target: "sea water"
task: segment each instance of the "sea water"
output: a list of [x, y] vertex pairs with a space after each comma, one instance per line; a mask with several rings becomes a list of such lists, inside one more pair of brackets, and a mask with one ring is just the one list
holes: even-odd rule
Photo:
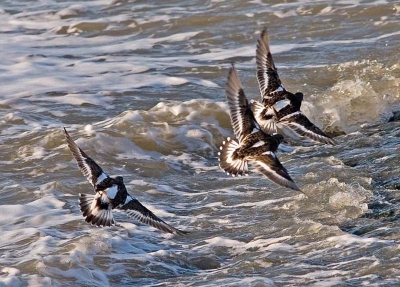
[[[346, 286], [395, 286], [400, 284], [399, 208], [400, 204], [400, 59], [400, 5], [395, 1], [207, 1], [140, 1], [106, 0], [76, 2], [68, 1], [2, 1], [0, 5], [0, 175], [0, 286]], [[226, 76], [231, 63], [235, 63], [248, 100], [260, 98], [256, 79], [255, 50], [259, 34], [266, 25], [269, 31], [271, 48], [283, 85], [291, 92], [304, 92], [303, 112], [317, 125], [336, 139], [337, 146], [315, 145], [292, 142], [290, 148], [278, 152], [278, 157], [304, 194], [278, 186], [252, 170], [247, 178], [231, 178], [218, 168], [217, 150], [226, 137], [233, 136], [225, 95]], [[92, 193], [92, 188], [82, 175], [67, 147], [62, 129], [64, 125], [79, 145], [111, 176], [123, 176], [129, 193], [170, 224], [191, 233], [183, 237], [163, 233], [116, 212], [118, 226], [98, 229], [86, 223], [79, 210], [78, 193]]]

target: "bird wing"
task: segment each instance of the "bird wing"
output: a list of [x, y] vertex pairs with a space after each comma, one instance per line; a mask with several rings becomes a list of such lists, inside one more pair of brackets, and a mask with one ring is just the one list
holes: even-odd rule
[[309, 138], [315, 141], [326, 144], [334, 145], [337, 143], [320, 129], [311, 122], [302, 112], [299, 111], [288, 115], [282, 118], [279, 122], [288, 127], [298, 134]]
[[267, 29], [265, 28], [262, 32], [258, 41], [256, 52], [256, 56], [257, 72], [256, 74], [259, 85], [261, 96], [262, 99], [269, 98], [273, 97], [275, 92], [285, 91], [278, 74], [277, 68], [275, 66], [272, 55], [270, 51]]
[[243, 90], [241, 82], [239, 78], [236, 70], [233, 64], [229, 71], [227, 83], [226, 88], [226, 95], [230, 111], [231, 120], [234, 132], [236, 136], [240, 142], [257, 127], [259, 128], [254, 119], [254, 116], [249, 105], [245, 94]]
[[162, 231], [175, 234], [183, 235], [188, 233], [188, 232], [177, 229], [168, 224], [158, 217], [152, 212], [143, 205], [135, 198], [131, 197], [131, 200], [125, 204], [118, 208], [127, 213], [131, 217], [145, 224], [147, 224]]
[[70, 136], [64, 126], [64, 131], [68, 146], [72, 154], [76, 160], [79, 168], [83, 174], [92, 185], [94, 187], [98, 183], [109, 177], [106, 173], [104, 173], [100, 166], [93, 160], [82, 150], [81, 150]]
[[280, 185], [299, 191], [301, 191], [294, 182], [289, 175], [286, 169], [282, 165], [276, 156], [274, 152], [270, 151], [268, 151], [256, 156], [252, 156], [251, 159], [257, 170], [268, 177], [272, 181]]

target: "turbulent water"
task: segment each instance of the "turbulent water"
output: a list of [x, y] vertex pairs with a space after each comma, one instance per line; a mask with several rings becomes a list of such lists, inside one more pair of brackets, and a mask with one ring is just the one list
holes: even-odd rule
[[[122, 0], [76, 1], [7, 1], [0, 2], [0, 182], [0, 286], [369, 286], [400, 286], [400, 268], [400, 4], [390, 0], [294, 1], [126, 1]], [[224, 91], [229, 64], [235, 63], [249, 99], [259, 99], [259, 92], [255, 74], [255, 51], [257, 39], [264, 26], [268, 26], [273, 56], [284, 85], [290, 91], [304, 92], [303, 111], [321, 128], [335, 137], [337, 146], [313, 145], [297, 142], [277, 155], [304, 194], [275, 185], [256, 172], [245, 178], [231, 178], [218, 168], [217, 149], [226, 136], [233, 136]], [[79, 210], [78, 193], [92, 193], [92, 188], [79, 171], [67, 147], [62, 130], [65, 125], [76, 142], [111, 175], [123, 175], [128, 191], [155, 213], [174, 226], [192, 232], [184, 237], [165, 234], [116, 212], [118, 227], [96, 228], [86, 223]]]

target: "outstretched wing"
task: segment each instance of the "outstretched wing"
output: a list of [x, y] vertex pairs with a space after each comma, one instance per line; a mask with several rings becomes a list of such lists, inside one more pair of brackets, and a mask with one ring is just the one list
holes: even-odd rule
[[263, 99], [273, 97], [273, 92], [278, 92], [286, 90], [283, 87], [276, 68], [270, 50], [268, 36], [266, 27], [261, 34], [257, 45], [256, 54], [257, 74], [256, 74], [259, 85], [262, 100]]
[[337, 143], [320, 129], [316, 126], [300, 111], [287, 115], [278, 122], [288, 127], [298, 134], [309, 138], [315, 141], [326, 144], [334, 145]]
[[267, 151], [258, 156], [250, 157], [257, 170], [268, 177], [272, 181], [280, 185], [299, 191], [301, 191], [294, 182], [289, 175], [286, 169], [282, 165], [276, 156], [274, 152], [271, 151]]
[[235, 135], [239, 140], [240, 143], [244, 138], [244, 137], [251, 133], [256, 126], [253, 114], [249, 105], [246, 97], [243, 90], [241, 82], [239, 78], [236, 70], [232, 64], [232, 66], [229, 71], [227, 83], [226, 88], [226, 95], [228, 103], [230, 110], [231, 121]]
[[94, 187], [98, 183], [109, 177], [103, 171], [97, 163], [88, 156], [85, 152], [80, 149], [70, 136], [64, 126], [64, 131], [68, 146], [72, 154], [76, 160], [79, 168], [83, 174], [92, 185]]
[[188, 232], [177, 229], [168, 224], [158, 217], [152, 212], [143, 205], [135, 198], [131, 197], [131, 200], [118, 209], [125, 211], [128, 215], [141, 222], [149, 225], [162, 231], [175, 234], [183, 235], [188, 233]]

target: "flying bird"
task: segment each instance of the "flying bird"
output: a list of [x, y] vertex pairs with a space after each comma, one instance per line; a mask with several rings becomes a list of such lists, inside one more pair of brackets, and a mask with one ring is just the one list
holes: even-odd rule
[[228, 137], [220, 148], [219, 156], [220, 166], [228, 175], [239, 176], [248, 174], [248, 163], [253, 164], [257, 170], [266, 176], [272, 181], [280, 185], [299, 191], [299, 189], [289, 175], [286, 169], [284, 168], [275, 154], [279, 145], [283, 140], [283, 136], [279, 134], [270, 135], [261, 130], [255, 119], [252, 111], [246, 97], [236, 70], [233, 65], [229, 71], [226, 89], [226, 95], [229, 107], [232, 126], [238, 142]]
[[94, 194], [79, 194], [79, 201], [80, 209], [87, 222], [97, 226], [111, 226], [116, 224], [111, 210], [116, 209], [123, 211], [129, 216], [141, 222], [149, 225], [165, 232], [182, 235], [189, 233], [173, 227], [158, 217], [143, 205], [135, 198], [128, 193], [121, 176], [112, 177], [108, 176], [96, 162], [92, 159], [81, 149], [77, 145], [70, 136], [64, 127], [64, 131], [68, 146], [77, 163], [79, 168], [83, 174], [91, 184], [94, 190]]
[[335, 141], [327, 135], [307, 118], [300, 109], [303, 98], [303, 94], [299, 92], [293, 94], [285, 89], [282, 84], [270, 50], [267, 30], [264, 28], [258, 41], [256, 52], [257, 73], [256, 74], [259, 85], [262, 101], [262, 103], [255, 101], [251, 101], [251, 107], [256, 120], [264, 132], [269, 133], [276, 133], [278, 127], [283, 131], [289, 129], [299, 136], [303, 136], [318, 142], [327, 144], [336, 145]]

